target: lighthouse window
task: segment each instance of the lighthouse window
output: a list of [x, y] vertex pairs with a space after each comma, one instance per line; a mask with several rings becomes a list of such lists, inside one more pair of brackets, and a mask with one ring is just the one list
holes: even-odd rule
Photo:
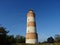
[[29, 33], [29, 30], [28, 31]]
[[28, 20], [29, 22], [29, 19]]
[[28, 20], [29, 22], [29, 19]]

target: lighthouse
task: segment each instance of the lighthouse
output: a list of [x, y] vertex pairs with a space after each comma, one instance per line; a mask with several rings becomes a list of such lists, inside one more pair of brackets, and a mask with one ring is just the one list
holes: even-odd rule
[[38, 37], [36, 29], [36, 25], [35, 14], [33, 10], [31, 9], [30, 9], [27, 14], [27, 22], [26, 35], [26, 43], [30, 44], [34, 44], [38, 42]]

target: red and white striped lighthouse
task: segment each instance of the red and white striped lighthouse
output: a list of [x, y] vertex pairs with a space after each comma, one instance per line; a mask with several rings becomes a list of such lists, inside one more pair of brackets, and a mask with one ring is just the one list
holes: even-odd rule
[[37, 43], [38, 42], [38, 38], [36, 30], [36, 25], [35, 16], [35, 12], [34, 14], [33, 10], [29, 10], [29, 12], [27, 14], [27, 24], [26, 37], [26, 43], [33, 44]]

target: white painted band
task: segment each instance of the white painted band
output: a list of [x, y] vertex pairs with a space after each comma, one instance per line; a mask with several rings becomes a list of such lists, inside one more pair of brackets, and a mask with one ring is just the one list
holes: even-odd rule
[[27, 27], [27, 29], [26, 33], [35, 33], [36, 32], [36, 28], [33, 26], [29, 26], [31, 27]]
[[35, 21], [34, 17], [27, 17], [27, 22], [29, 22], [33, 21], [34, 22]]
[[37, 39], [26, 39], [26, 43], [33, 44], [37, 43]]

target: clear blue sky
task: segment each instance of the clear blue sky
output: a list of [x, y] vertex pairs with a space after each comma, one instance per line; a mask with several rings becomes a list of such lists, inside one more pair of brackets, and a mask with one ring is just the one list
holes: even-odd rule
[[33, 9], [36, 15], [36, 19], [37, 31], [39, 39], [39, 41], [44, 41], [45, 40], [50, 36], [54, 36], [56, 34], [60, 34], [60, 0], [0, 0], [0, 24], [7, 28], [7, 30], [11, 31], [7, 34], [12, 35], [16, 35], [14, 36], [18, 35], [22, 35], [25, 36], [26, 32], [26, 16], [28, 15], [26, 15], [29, 9]]

